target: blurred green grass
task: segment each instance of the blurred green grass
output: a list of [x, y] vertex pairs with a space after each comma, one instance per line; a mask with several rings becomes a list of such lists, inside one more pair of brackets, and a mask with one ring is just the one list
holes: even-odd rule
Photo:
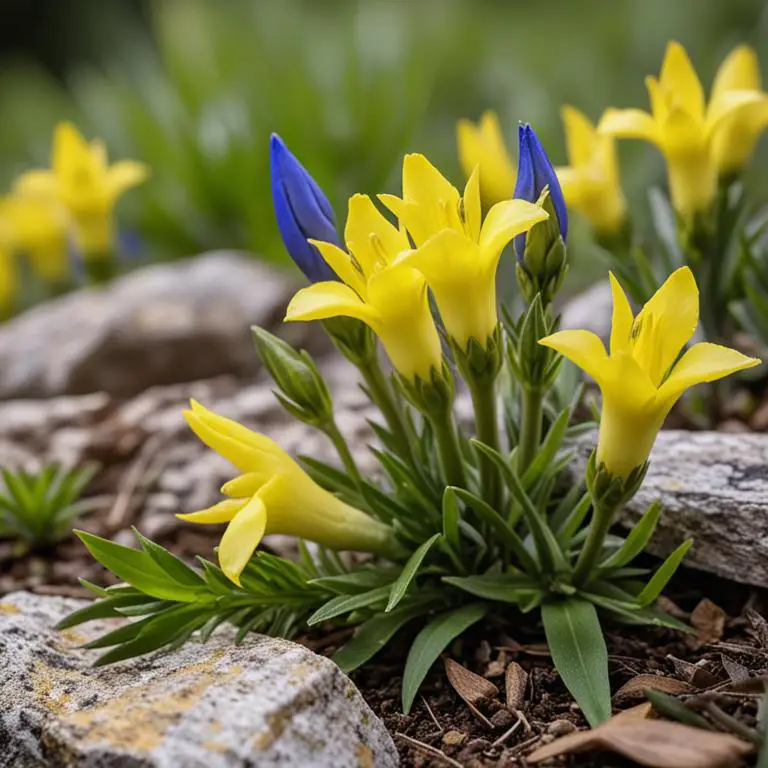
[[[496, 108], [511, 144], [515, 141], [517, 120], [532, 122], [556, 162], [565, 160], [559, 109], [567, 101], [596, 119], [607, 105], [646, 107], [643, 75], [657, 72], [669, 38], [685, 44], [707, 86], [720, 60], [734, 44], [762, 40], [768, 30], [768, 15], [758, 0], [578, 0], [550, 0], [536, 4], [517, 0], [269, 0], [155, 0], [144, 5], [149, 30], [118, 0], [112, 3], [108, 25], [101, 19], [88, 33], [100, 36], [101, 64], [70, 67], [61, 83], [30, 61], [6, 65], [0, 75], [0, 182], [7, 185], [22, 168], [46, 163], [52, 126], [63, 117], [74, 120], [87, 134], [105, 137], [113, 157], [139, 158], [153, 166], [152, 180], [125, 197], [121, 218], [145, 242], [147, 258], [178, 258], [209, 248], [228, 247], [249, 250], [275, 261], [285, 260], [271, 209], [268, 163], [268, 135], [277, 130], [328, 193], [340, 216], [351, 192], [397, 191], [401, 156], [407, 151], [423, 151], [458, 183], [454, 130], [458, 117], [477, 117], [485, 108]], [[631, 199], [640, 203], [647, 185], [663, 178], [662, 160], [648, 147], [627, 143], [621, 145], [625, 184]], [[572, 238], [575, 254], [588, 253], [588, 238], [578, 225]], [[586, 283], [594, 273], [585, 254], [574, 281]]]

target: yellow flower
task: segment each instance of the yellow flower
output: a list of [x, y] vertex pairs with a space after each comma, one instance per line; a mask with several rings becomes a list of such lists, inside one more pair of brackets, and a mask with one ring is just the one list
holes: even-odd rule
[[394, 545], [391, 528], [346, 504], [316, 484], [274, 441], [235, 422], [212, 413], [193, 400], [191, 410], [184, 413], [186, 421], [197, 436], [209, 447], [231, 462], [242, 474], [222, 487], [222, 493], [230, 497], [207, 509], [195, 513], [176, 515], [183, 520], [199, 524], [229, 523], [217, 550], [220, 566], [227, 577], [239, 584], [240, 575], [265, 534], [279, 533], [311, 540], [335, 550], [352, 550], [386, 554], [391, 552]]
[[35, 272], [45, 281], [54, 284], [61, 283], [67, 278], [69, 266], [68, 249], [68, 221], [66, 213], [58, 203], [37, 198], [14, 195], [6, 198], [0, 202], [0, 216], [7, 225], [16, 248], [21, 251], [28, 257]]
[[402, 262], [413, 266], [422, 273], [433, 292], [447, 333], [464, 350], [472, 337], [484, 346], [497, 327], [496, 272], [502, 250], [516, 236], [528, 231], [535, 224], [549, 217], [540, 206], [523, 200], [506, 200], [493, 206], [482, 220], [479, 187], [480, 170], [473, 170], [462, 196], [422, 154], [410, 154], [405, 157], [403, 168], [403, 198], [381, 194], [380, 199], [404, 224], [418, 248], [402, 256]]
[[628, 299], [614, 276], [610, 275], [613, 297], [613, 316], [609, 355], [598, 336], [585, 330], [564, 330], [542, 339], [540, 343], [558, 351], [594, 378], [601, 390], [603, 400], [596, 460], [615, 476], [625, 477], [645, 462], [668, 412], [686, 389], [699, 383], [717, 380], [734, 372], [758, 365], [760, 361], [723, 346], [709, 343], [695, 343], [677, 360], [679, 353], [692, 337], [698, 323], [699, 307], [698, 291], [691, 269], [684, 267], [674, 272], [634, 318]]
[[570, 106], [563, 106], [561, 114], [565, 129], [567, 150], [570, 166], [555, 169], [568, 206], [577, 210], [587, 219], [598, 234], [613, 235], [622, 230], [626, 217], [626, 201], [620, 185], [618, 161], [614, 138], [610, 135], [598, 133], [594, 126], [582, 112]]
[[731, 91], [714, 100], [706, 107], [702, 85], [685, 50], [679, 43], [671, 42], [668, 46], [659, 79], [647, 76], [646, 81], [651, 107], [651, 114], [635, 109], [620, 110], [608, 109], [599, 123], [598, 130], [618, 137], [642, 139], [656, 145], [666, 158], [670, 190], [673, 206], [682, 217], [689, 219], [696, 213], [706, 211], [715, 197], [717, 185], [717, 171], [712, 155], [711, 143], [717, 129], [727, 118], [739, 115], [746, 106], [761, 101], [763, 96], [755, 91]]
[[768, 95], [763, 92], [758, 60], [755, 51], [747, 45], [740, 45], [729, 54], [719, 68], [712, 89], [710, 103], [715, 105], [733, 92], [748, 91], [761, 93], [762, 98], [723, 120], [714, 133], [712, 147], [714, 162], [718, 172], [722, 176], [739, 172], [750, 158], [759, 137], [768, 125]]
[[439, 337], [429, 306], [426, 282], [419, 272], [403, 263], [400, 255], [411, 248], [406, 233], [389, 222], [366, 195], [354, 195], [349, 201], [345, 238], [349, 254], [330, 243], [310, 240], [343, 282], [319, 282], [302, 289], [294, 296], [287, 309], [285, 321], [303, 321], [345, 316], [358, 319], [370, 326], [380, 339], [393, 365], [401, 375], [411, 381], [417, 376], [429, 382], [433, 369], [440, 371], [442, 367], [442, 355]]
[[77, 245], [85, 258], [104, 258], [110, 254], [114, 238], [113, 212], [115, 203], [122, 193], [142, 182], [148, 175], [147, 166], [134, 161], [121, 161], [109, 166], [105, 145], [99, 140], [88, 143], [73, 125], [65, 122], [57, 125], [54, 134], [51, 164], [51, 170], [33, 170], [22, 175], [17, 182], [17, 191], [24, 195], [57, 202], [64, 206], [73, 218]]
[[489, 208], [496, 203], [513, 197], [516, 179], [515, 166], [508, 152], [496, 113], [491, 110], [484, 112], [477, 125], [464, 118], [457, 123], [457, 139], [459, 159], [466, 178], [469, 178], [476, 167], [480, 168], [480, 193], [484, 207]]

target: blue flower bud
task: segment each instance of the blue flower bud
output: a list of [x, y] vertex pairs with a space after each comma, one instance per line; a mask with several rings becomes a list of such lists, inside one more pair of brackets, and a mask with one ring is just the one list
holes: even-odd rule
[[[519, 124], [519, 165], [514, 197], [536, 203], [539, 199], [545, 187], [549, 187], [549, 196], [555, 212], [561, 236], [565, 242], [567, 238], [567, 210], [561, 187], [551, 162], [536, 134], [529, 124]], [[518, 260], [524, 260], [526, 234], [515, 237], [514, 245]]]
[[308, 242], [309, 238], [332, 243], [342, 247], [336, 227], [335, 215], [326, 196], [311, 176], [286, 146], [278, 134], [272, 134], [270, 141], [270, 162], [273, 202], [278, 226], [285, 246], [292, 259], [311, 282], [338, 280], [336, 274], [324, 260], [318, 250]]

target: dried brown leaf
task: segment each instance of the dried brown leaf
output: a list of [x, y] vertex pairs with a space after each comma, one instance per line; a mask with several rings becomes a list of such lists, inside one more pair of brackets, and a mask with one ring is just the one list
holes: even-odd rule
[[475, 706], [481, 702], [494, 699], [498, 696], [499, 690], [495, 685], [485, 678], [467, 669], [450, 658], [445, 658], [444, 662], [446, 674], [451, 685], [462, 699], [470, 705]]
[[732, 683], [741, 683], [750, 679], [751, 677], [750, 671], [743, 665], [725, 656], [721, 656], [721, 662], [725, 671]]
[[507, 667], [505, 673], [506, 707], [511, 710], [517, 710], [522, 709], [525, 703], [525, 693], [528, 682], [528, 674], [518, 663], [513, 661]]
[[690, 617], [690, 623], [698, 631], [694, 643], [698, 646], [709, 644], [720, 641], [723, 636], [727, 616], [724, 610], [709, 599], [705, 598], [699, 602]]
[[596, 749], [612, 751], [650, 768], [737, 768], [742, 763], [742, 758], [752, 751], [752, 746], [729, 734], [707, 731], [668, 721], [614, 718], [590, 731], [583, 731], [568, 735], [536, 750], [527, 757], [528, 762], [537, 763], [556, 756]]
[[714, 674], [704, 667], [675, 657], [670, 654], [666, 657], [673, 664], [677, 677], [689, 683], [699, 689], [707, 688], [714, 685], [718, 684], [719, 680]]
[[768, 622], [764, 617], [751, 607], [747, 607], [744, 612], [751, 626], [754, 635], [759, 644], [763, 649], [768, 650]]
[[655, 712], [652, 703], [648, 701], [642, 703], [621, 711], [614, 715], [613, 719], [621, 722], [631, 720], [645, 720], [655, 718]]
[[696, 688], [688, 682], [679, 679], [650, 674], [640, 674], [630, 680], [617, 690], [613, 698], [615, 702], [633, 698], [644, 698], [644, 690], [649, 689], [673, 695], [696, 692]]

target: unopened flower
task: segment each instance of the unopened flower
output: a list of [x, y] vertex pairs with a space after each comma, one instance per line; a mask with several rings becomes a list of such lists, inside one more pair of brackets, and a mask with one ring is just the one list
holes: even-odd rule
[[547, 213], [537, 206], [522, 200], [507, 200], [494, 205], [483, 220], [481, 211], [479, 185], [480, 170], [475, 169], [467, 183], [463, 196], [422, 154], [410, 154], [405, 157], [403, 168], [403, 198], [382, 194], [381, 199], [406, 227], [418, 249], [403, 256], [404, 263], [414, 266], [422, 273], [433, 292], [447, 333], [464, 350], [472, 337], [484, 346], [497, 328], [498, 322], [496, 298], [496, 272], [502, 250], [517, 235], [530, 229], [534, 224], [547, 218]]
[[754, 49], [746, 45], [740, 45], [729, 54], [719, 68], [713, 84], [710, 103], [716, 107], [718, 103], [729, 98], [729, 94], [747, 91], [760, 93], [762, 98], [748, 105], [722, 120], [713, 135], [712, 147], [713, 159], [719, 176], [727, 176], [738, 173], [746, 164], [753, 152], [758, 139], [768, 125], [768, 95], [763, 91], [758, 59]]
[[612, 474], [626, 478], [648, 458], [657, 434], [670, 410], [686, 389], [699, 383], [715, 381], [737, 371], [757, 366], [761, 361], [724, 346], [703, 342], [694, 344], [678, 359], [678, 355], [694, 334], [699, 318], [699, 294], [692, 272], [687, 266], [674, 272], [634, 318], [628, 299], [615, 277], [610, 275], [613, 297], [613, 315], [609, 355], [598, 335], [584, 330], [564, 330], [543, 339], [539, 343], [556, 350], [580, 367], [598, 383], [603, 398], [596, 460]]
[[387, 555], [394, 546], [393, 532], [389, 527], [348, 505], [316, 484], [274, 441], [231, 420], [212, 413], [193, 400], [190, 410], [185, 412], [186, 421], [197, 436], [209, 447], [231, 462], [243, 474], [222, 486], [222, 493], [229, 498], [205, 510], [177, 516], [182, 520], [203, 524], [229, 523], [217, 550], [220, 566], [227, 577], [239, 584], [240, 575], [265, 534], [278, 533], [310, 540], [332, 549], [364, 551]]
[[127, 160], [108, 165], [106, 146], [100, 141], [87, 142], [73, 124], [64, 122], [57, 125], [54, 133], [51, 164], [51, 170], [34, 170], [23, 174], [17, 182], [16, 189], [19, 194], [61, 204], [73, 218], [77, 247], [85, 258], [105, 258], [112, 250], [115, 235], [114, 218], [114, 205], [122, 193], [147, 179], [148, 169], [143, 163]]
[[272, 134], [270, 141], [270, 165], [273, 202], [277, 223], [286, 249], [294, 262], [311, 282], [335, 280], [336, 275], [309, 240], [316, 240], [341, 245], [337, 231], [334, 212], [325, 194], [305, 168], [289, 150], [278, 135]]
[[683, 218], [690, 219], [697, 213], [705, 212], [713, 202], [717, 186], [717, 170], [712, 151], [712, 142], [717, 130], [726, 119], [740, 114], [745, 107], [763, 101], [764, 95], [754, 90], [736, 90], [724, 92], [706, 106], [702, 85], [685, 50], [679, 43], [671, 42], [668, 46], [659, 78], [647, 76], [646, 81], [651, 107], [651, 114], [635, 109], [608, 109], [599, 123], [598, 130], [621, 138], [643, 139], [657, 146], [666, 159], [671, 198], [675, 209]]
[[467, 180], [477, 166], [480, 173], [480, 193], [483, 204], [486, 209], [499, 202], [511, 199], [514, 191], [516, 176], [515, 166], [505, 144], [498, 118], [495, 112], [489, 110], [484, 112], [477, 124], [465, 119], [460, 120], [457, 125], [457, 139], [459, 160]]
[[393, 365], [402, 376], [409, 380], [419, 378], [429, 382], [433, 369], [441, 372], [442, 360], [440, 341], [429, 307], [426, 282], [420, 273], [400, 259], [401, 254], [411, 248], [406, 233], [389, 222], [366, 195], [354, 195], [349, 201], [345, 237], [349, 254], [331, 242], [311, 241], [342, 282], [319, 282], [299, 291], [288, 305], [286, 321], [317, 320], [340, 316], [356, 318], [367, 324], [380, 339]]
[[567, 204], [585, 217], [599, 236], [611, 236], [621, 231], [626, 221], [627, 204], [620, 184], [618, 160], [614, 137], [607, 134], [598, 133], [595, 127], [583, 113], [570, 106], [564, 106], [561, 111], [564, 126], [569, 165], [555, 169]]
[[19, 195], [12, 195], [0, 201], [0, 217], [7, 226], [16, 249], [22, 252], [29, 260], [35, 273], [43, 280], [54, 285], [63, 283], [68, 278], [69, 266], [68, 239], [69, 229], [69, 220], [66, 212], [58, 202]]

